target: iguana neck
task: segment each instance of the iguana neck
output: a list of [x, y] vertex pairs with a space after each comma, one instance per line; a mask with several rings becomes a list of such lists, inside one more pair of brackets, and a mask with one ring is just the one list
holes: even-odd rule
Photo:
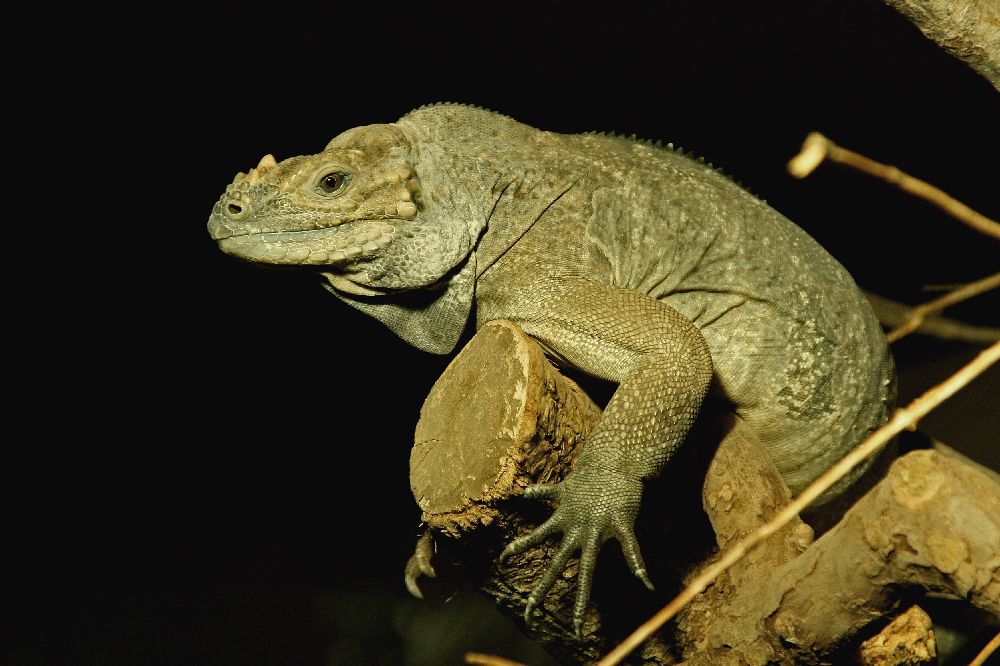
[[[376, 275], [370, 267], [365, 275], [367, 290], [343, 283], [350, 276], [330, 281], [330, 290], [340, 299], [378, 319], [409, 343], [431, 353], [450, 353], [468, 322], [478, 277], [510, 249], [573, 183], [552, 179], [537, 157], [532, 164], [514, 148], [545, 134], [510, 119], [481, 110], [449, 105], [435, 108], [433, 113], [413, 112], [396, 123], [410, 144], [412, 165], [420, 185], [419, 204], [424, 240], [413, 243], [413, 256], [421, 258], [417, 266], [408, 258]], [[413, 271], [435, 276], [432, 280], [413, 281]], [[497, 119], [499, 125], [484, 122], [484, 118]], [[427, 255], [430, 242], [436, 250]]]
[[547, 168], [548, 152], [526, 154], [520, 148], [527, 144], [545, 143], [549, 135], [500, 114], [475, 107], [451, 104], [440, 104], [420, 108], [404, 116], [398, 123], [415, 141], [418, 162], [434, 167], [421, 170], [434, 182], [424, 189], [438, 206], [441, 216], [466, 215], [478, 278], [519, 240], [551, 204], [572, 187], [571, 181], [551, 177], [554, 170]]

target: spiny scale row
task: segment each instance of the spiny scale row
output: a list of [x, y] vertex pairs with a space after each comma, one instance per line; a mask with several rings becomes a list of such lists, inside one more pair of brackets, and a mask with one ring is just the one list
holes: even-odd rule
[[749, 192], [753, 193], [751, 189], [741, 181], [724, 171], [721, 167], [716, 167], [712, 162], [707, 162], [703, 156], [696, 155], [693, 151], [686, 151], [680, 146], [675, 147], [673, 143], [669, 142], [665, 144], [660, 140], [655, 140], [638, 138], [636, 134], [625, 135], [625, 134], [613, 132], [603, 132], [591, 131], [583, 134], [602, 136], [633, 141], [639, 143], [661, 149], [670, 150], [674, 152], [703, 164], [720, 174]]
[[480, 105], [458, 102], [433, 102], [419, 106], [413, 111], [417, 111], [440, 106], [454, 106], [479, 110], [487, 112], [517, 122], [516, 120], [509, 116]]
[[[672, 142], [664, 143], [660, 139], [655, 140], [639, 138], [635, 133], [628, 135], [622, 133], [598, 131], [589, 131], [582, 134], [601, 136], [629, 140], [656, 148], [670, 150], [706, 165], [710, 168], [749, 192], [753, 194], [752, 190], [742, 182], [710, 162], [707, 162], [703, 156], [695, 155], [694, 151], [686, 151], [680, 146], [675, 147]], [[480, 105], [457, 102], [434, 102], [419, 106], [416, 110], [421, 110], [441, 106], [455, 106], [485, 111], [507, 119], [517, 121], [511, 117]]]

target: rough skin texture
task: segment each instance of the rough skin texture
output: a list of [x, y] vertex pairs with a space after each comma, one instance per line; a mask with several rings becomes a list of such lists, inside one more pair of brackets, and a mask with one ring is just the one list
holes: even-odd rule
[[[321, 153], [277, 162], [268, 155], [248, 175], [239, 174], [213, 209], [208, 229], [224, 251], [250, 261], [314, 267], [336, 297], [380, 320], [413, 346], [435, 353], [451, 352], [472, 315], [477, 327], [495, 319], [513, 320], [558, 362], [619, 384], [572, 472], [560, 484], [527, 488], [525, 496], [555, 498], [559, 508], [535, 533], [510, 543], [502, 558], [561, 532], [563, 545], [526, 603], [528, 618], [576, 549], [582, 551], [575, 614], [578, 627], [587, 602], [597, 553], [604, 540], [618, 538], [632, 572], [649, 585], [633, 530], [645, 479], [657, 474], [681, 445], [707, 394], [727, 402], [753, 428], [793, 492], [797, 492], [885, 420], [895, 398], [894, 368], [878, 323], [848, 273], [803, 231], [713, 168], [672, 149], [606, 135], [564, 135], [536, 130], [491, 111], [451, 104], [421, 107], [393, 124], [362, 126], [339, 135]], [[854, 480], [849, 479], [826, 495], [832, 498]]]

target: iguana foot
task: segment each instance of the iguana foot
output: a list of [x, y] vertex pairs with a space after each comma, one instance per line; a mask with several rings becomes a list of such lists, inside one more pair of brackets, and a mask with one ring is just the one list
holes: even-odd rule
[[423, 594], [419, 588], [417, 580], [422, 575], [432, 578], [436, 577], [436, 573], [431, 564], [433, 553], [433, 540], [429, 529], [418, 538], [413, 555], [409, 559], [404, 570], [404, 580], [407, 590], [416, 598], [423, 599]]
[[559, 506], [548, 520], [532, 532], [511, 542], [500, 555], [501, 561], [514, 554], [523, 552], [559, 532], [563, 534], [561, 546], [528, 597], [524, 615], [527, 624], [531, 623], [532, 611], [541, 603], [574, 552], [581, 550], [576, 596], [573, 611], [574, 632], [580, 638], [598, 552], [603, 542], [612, 537], [618, 539], [631, 571], [652, 591], [653, 586], [648, 577], [634, 532], [634, 522], [641, 501], [642, 480], [605, 468], [580, 466], [561, 483], [529, 486], [523, 495], [529, 498], [551, 498], [559, 500]]

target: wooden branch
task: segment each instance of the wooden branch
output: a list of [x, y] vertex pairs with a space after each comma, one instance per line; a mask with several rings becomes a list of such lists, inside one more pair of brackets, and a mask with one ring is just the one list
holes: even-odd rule
[[[937, 315], [925, 315], [914, 332], [942, 339], [953, 340], [975, 344], [989, 344], [1000, 340], [1000, 328], [973, 325]], [[888, 299], [872, 292], [863, 291], [882, 325], [892, 328], [900, 326], [913, 319], [914, 307]]]
[[963, 301], [990, 290], [1000, 287], [1000, 272], [994, 274], [960, 287], [928, 302], [913, 308], [909, 317], [903, 322], [886, 334], [888, 342], [893, 343], [919, 328], [928, 317], [935, 315], [949, 306]]
[[[796, 578], [795, 570], [803, 574], [794, 592], [784, 596], [774, 623], [786, 639], [809, 637], [815, 648], [835, 645], [851, 629], [858, 629], [875, 614], [883, 614], [896, 603], [891, 598], [894, 586], [911, 585], [958, 596], [1000, 618], [1000, 580], [996, 563], [1000, 534], [1000, 488], [988, 476], [954, 458], [931, 451], [915, 451], [898, 460], [885, 480], [849, 511], [844, 520], [817, 542], [815, 548], [787, 566], [778, 576]], [[815, 597], [836, 589], [840, 598], [829, 604], [833, 613], [817, 612]]]
[[989, 81], [996, 89], [1000, 91], [1000, 6], [993, 0], [884, 0], [887, 4], [910, 20], [926, 36], [952, 55], [965, 63]]
[[970, 661], [969, 666], [981, 666], [986, 663], [986, 661], [1000, 646], [1000, 632], [993, 637], [974, 659]]
[[517, 662], [493, 655], [480, 653], [474, 653], [470, 652], [465, 654], [464, 661], [467, 664], [472, 664], [482, 666], [525, 666], [519, 662]]
[[[774, 535], [694, 598], [669, 628], [658, 631], [640, 649], [644, 664], [789, 663], [818, 659], [876, 618], [892, 615], [901, 585], [951, 592], [1000, 617], [1000, 584], [996, 543], [1000, 543], [1000, 482], [956, 455], [921, 450], [896, 461], [890, 474], [856, 505], [841, 523], [812, 544], [812, 530], [797, 517], [769, 529]], [[424, 406], [411, 468], [414, 490], [425, 508], [424, 520], [436, 526], [437, 568], [453, 563], [520, 625], [526, 598], [557, 546], [554, 540], [500, 565], [495, 561], [505, 543], [549, 517], [548, 508], [498, 493], [500, 486], [515, 494], [527, 483], [564, 476], [597, 411], [573, 383], [558, 376], [534, 343], [510, 323], [496, 322], [483, 328], [442, 375]], [[700, 534], [725, 547], [741, 542], [764, 522], [785, 512], [789, 491], [752, 433], [738, 418], [707, 408], [686, 445], [659, 480], [649, 481], [637, 527], [651, 575], [668, 596], [672, 584], [695, 575], [695, 565], [711, 546]], [[633, 580], [619, 554], [605, 547], [581, 641], [573, 638], [571, 622], [576, 566], [572, 560], [544, 602], [542, 618], [529, 628], [560, 659], [574, 663], [593, 662], [662, 600]], [[699, 531], [696, 521], [707, 519], [713, 529]], [[699, 491], [704, 512], [682, 509], [697, 506]], [[437, 478], [449, 491], [433, 490]], [[451, 504], [439, 500], [450, 492]], [[570, 426], [559, 425], [564, 414]]]
[[806, 138], [799, 154], [792, 158], [787, 165], [788, 173], [797, 178], [803, 178], [811, 173], [825, 159], [849, 166], [864, 173], [881, 179], [933, 204], [968, 226], [995, 239], [1000, 239], [1000, 223], [981, 214], [957, 200], [938, 188], [905, 173], [895, 167], [878, 162], [867, 157], [839, 146], [823, 135], [817, 132], [811, 132]]

